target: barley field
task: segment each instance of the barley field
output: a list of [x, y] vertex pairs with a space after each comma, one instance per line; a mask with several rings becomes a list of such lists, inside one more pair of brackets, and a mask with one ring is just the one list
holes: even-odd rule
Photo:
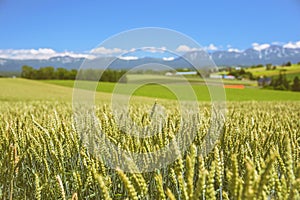
[[[208, 102], [201, 104], [202, 120], [193, 143], [186, 152], [182, 152], [175, 162], [164, 168], [158, 169], [152, 172], [138, 173], [130, 173], [117, 169], [112, 169], [105, 165], [102, 159], [91, 154], [81, 140], [73, 119], [72, 104], [68, 102], [50, 101], [2, 101], [0, 107], [0, 199], [7, 199], [176, 199], [300, 199], [300, 102], [231, 102], [227, 104], [228, 111], [222, 135], [217, 141], [212, 151], [204, 155], [200, 153], [204, 135], [208, 130], [210, 118]], [[177, 114], [170, 114], [166, 116], [166, 123], [162, 131], [145, 142], [141, 142], [118, 130], [111, 117], [111, 113], [107, 104], [97, 104], [97, 112], [101, 126], [107, 130], [111, 140], [124, 149], [132, 151], [153, 151], [164, 146], [174, 135], [175, 131], [180, 125]], [[136, 106], [134, 112], [135, 120], [143, 124], [147, 113], [141, 106]]]

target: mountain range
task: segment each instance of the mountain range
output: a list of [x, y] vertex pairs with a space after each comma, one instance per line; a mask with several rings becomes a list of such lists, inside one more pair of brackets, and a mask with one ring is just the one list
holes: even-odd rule
[[[109, 61], [114, 61], [109, 67], [113, 69], [128, 69], [132, 67], [148, 63], [157, 63], [171, 66], [175, 68], [181, 68], [192, 67], [183, 57], [191, 59], [195, 58], [199, 52], [194, 51], [185, 53], [183, 56], [168, 60], [168, 59], [147, 57], [131, 60], [126, 60], [121, 58], [111, 57], [103, 57], [95, 59], [76, 58], [69, 56], [64, 56], [52, 57], [48, 59], [10, 59], [0, 58], [0, 71], [21, 71], [22, 65], [28, 65], [36, 68], [48, 66], [52, 66], [56, 68], [61, 67], [68, 69], [78, 69], [84, 61], [89, 63], [89, 66], [93, 67], [104, 67], [103, 65]], [[262, 49], [255, 49], [255, 47], [247, 49], [243, 51], [233, 50], [216, 51], [208, 53], [217, 66], [248, 66], [260, 64], [266, 64], [270, 63], [275, 65], [279, 65], [288, 62], [296, 63], [300, 62], [300, 48], [288, 48], [278, 45], [269, 45]]]

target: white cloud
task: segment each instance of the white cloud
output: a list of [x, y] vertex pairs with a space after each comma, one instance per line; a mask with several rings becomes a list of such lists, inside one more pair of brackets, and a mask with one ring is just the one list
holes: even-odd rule
[[218, 50], [218, 46], [217, 48], [214, 44], [210, 44], [209, 46], [202, 48], [205, 50], [215, 51]]
[[65, 56], [69, 56], [75, 58], [88, 58], [90, 59], [95, 58], [94, 56], [86, 54], [79, 53], [69, 52], [63, 52], [61, 53], [56, 53], [56, 56], [63, 56], [61, 57]]
[[181, 45], [177, 47], [176, 51], [179, 52], [187, 52], [200, 50], [196, 48], [192, 48], [186, 45]]
[[230, 48], [226, 51], [231, 52], [235, 52], [239, 53], [243, 51], [236, 48]]
[[143, 47], [139, 49], [141, 49], [141, 50], [153, 53], [163, 53], [167, 50], [166, 47]]
[[293, 49], [300, 48], [300, 41], [295, 42], [293, 43], [294, 42], [290, 42], [288, 43], [283, 45], [284, 48], [288, 48]]
[[138, 51], [142, 51], [154, 53], [163, 53], [167, 50], [166, 47], [155, 47], [150, 46], [150, 47], [132, 48], [129, 50], [118, 48], [111, 48], [111, 49], [103, 47], [99, 47], [91, 50], [90, 53], [94, 55], [112, 56], [115, 55], [116, 57], [116, 54], [119, 55], [132, 52]]
[[90, 57], [86, 54], [70, 52], [57, 52], [52, 49], [48, 48], [40, 48], [38, 49], [8, 49], [0, 50], [0, 58], [13, 59], [21, 59], [19, 60], [26, 59], [48, 59], [52, 57], [61, 56], [70, 56], [76, 58], [85, 58]]
[[174, 59], [174, 57], [163, 57], [163, 60], [166, 61], [173, 61]]
[[51, 57], [56, 56], [56, 52], [54, 50], [46, 48], [41, 48], [39, 49], [15, 49], [17, 50], [12, 49], [8, 49], [0, 50], [0, 56], [1, 58], [14, 59], [47, 59]]
[[270, 44], [263, 44], [253, 43], [252, 45], [253, 49], [257, 51], [262, 51], [260, 50], [266, 49], [270, 47]]
[[129, 52], [133, 52], [139, 50], [154, 53], [163, 53], [167, 50], [166, 47], [149, 47], [133, 48], [129, 50], [118, 48], [111, 48], [111, 49], [103, 47], [99, 47], [94, 49], [93, 49], [89, 52], [92, 54], [108, 55], [121, 54], [127, 53]]
[[136, 48], [132, 48], [127, 52], [135, 52], [137, 49]]
[[127, 60], [136, 60], [139, 58], [135, 56], [121, 56], [117, 58], [120, 58], [118, 59]]
[[206, 46], [202, 48], [197, 48], [193, 47], [193, 48], [186, 45], [181, 45], [177, 47], [176, 51], [179, 52], [184, 52], [199, 51], [203, 50], [206, 51], [215, 51], [219, 49], [218, 47], [213, 44], [208, 45], [210, 46]]
[[110, 49], [103, 47], [97, 47], [99, 48], [92, 49], [90, 52], [90, 53], [95, 54], [110, 55], [114, 54], [118, 54], [125, 53], [126, 51], [119, 48], [114, 48]]

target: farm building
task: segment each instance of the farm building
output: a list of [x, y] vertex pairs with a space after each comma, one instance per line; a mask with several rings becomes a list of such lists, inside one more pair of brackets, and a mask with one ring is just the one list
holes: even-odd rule
[[165, 76], [172, 76], [174, 74], [171, 72], [167, 72], [166, 71]]
[[210, 73], [209, 78], [220, 79], [224, 78], [223, 77], [222, 75], [218, 74], [211, 74]]
[[223, 77], [224, 79], [228, 79], [232, 80], [235, 79], [235, 76], [231, 75], [224, 75]]
[[176, 72], [175, 76], [176, 75], [197, 75], [197, 71], [190, 71], [186, 72]]
[[258, 80], [258, 86], [267, 86], [271, 84], [272, 79], [269, 77], [260, 77]]

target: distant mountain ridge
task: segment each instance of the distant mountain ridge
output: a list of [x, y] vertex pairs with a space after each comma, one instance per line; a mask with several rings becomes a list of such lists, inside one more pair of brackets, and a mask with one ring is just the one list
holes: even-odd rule
[[295, 63], [300, 62], [300, 48], [294, 48], [296, 49], [288, 48], [284, 48], [283, 46], [275, 45], [270, 45], [270, 47], [263, 49], [259, 51], [252, 48], [246, 50], [241, 52], [237, 52], [219, 51], [215, 52], [212, 54], [212, 58], [217, 65], [236, 65], [245, 66], [270, 63], [275, 65], [279, 65], [289, 61], [293, 63]]
[[[300, 48], [287, 48], [277, 45], [270, 45], [269, 47], [259, 50], [255, 49], [254, 47], [241, 51], [228, 50], [211, 52], [209, 55], [218, 66], [248, 66], [260, 64], [266, 64], [270, 63], [275, 65], [279, 65], [288, 62], [296, 63], [300, 62]], [[48, 66], [52, 66], [56, 68], [60, 67], [68, 69], [78, 69], [85, 60], [85, 58], [76, 58], [69, 56], [59, 56], [55, 57], [52, 57], [48, 59], [30, 59], [24, 60], [0, 58], [0, 71], [21, 71], [21, 67], [24, 65], [28, 65], [36, 68]], [[133, 60], [126, 60], [114, 57], [102, 57], [93, 60], [91, 59], [86, 59], [86, 62], [92, 67], [104, 67], [104, 63], [108, 61], [114, 61], [109, 67], [113, 69], [128, 69], [140, 65], [148, 63], [157, 63], [171, 66], [177, 68], [192, 67], [186, 60], [181, 57], [169, 61], [161, 58], [156, 58], [146, 57]], [[198, 51], [194, 52], [188, 52], [183, 55], [184, 58], [194, 59]]]

